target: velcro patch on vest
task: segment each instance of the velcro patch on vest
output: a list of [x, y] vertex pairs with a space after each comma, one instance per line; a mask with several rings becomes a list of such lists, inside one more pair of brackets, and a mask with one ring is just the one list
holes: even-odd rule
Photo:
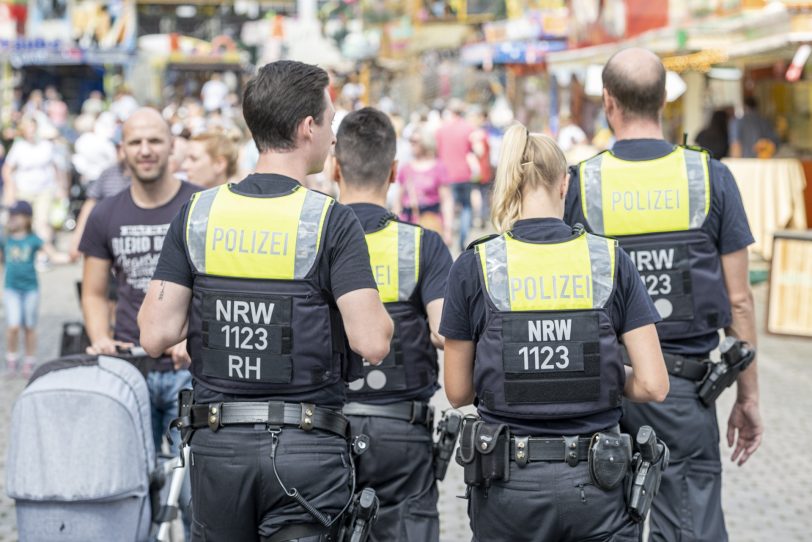
[[292, 379], [292, 334], [291, 330], [292, 314], [292, 300], [288, 297], [205, 292], [202, 299], [203, 346], [201, 354], [202, 371], [205, 376], [241, 381], [277, 383], [290, 383]]
[[621, 243], [637, 268], [646, 289], [664, 321], [689, 321], [694, 319], [693, 305], [688, 245], [680, 243], [643, 245], [637, 243], [625, 246]]
[[552, 403], [597, 401], [600, 394], [600, 373], [599, 314], [593, 311], [563, 311], [559, 312], [505, 313], [502, 318], [502, 360], [505, 377], [505, 399], [507, 403]]
[[364, 371], [364, 377], [349, 383], [349, 391], [354, 392], [377, 392], [400, 391], [406, 389], [407, 385], [406, 378], [406, 371], [404, 367], [402, 345], [396, 326], [396, 331], [390, 346], [390, 351], [380, 364], [376, 366], [363, 359]]

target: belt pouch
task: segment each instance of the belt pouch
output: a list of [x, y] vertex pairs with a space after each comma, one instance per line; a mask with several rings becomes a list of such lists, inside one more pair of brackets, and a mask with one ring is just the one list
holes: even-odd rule
[[469, 486], [480, 486], [483, 482], [481, 466], [481, 457], [477, 450], [475, 441], [477, 429], [483, 422], [473, 417], [466, 417], [463, 422], [460, 439], [460, 444], [457, 450], [456, 459], [458, 463], [463, 467], [465, 484]]
[[510, 463], [509, 454], [510, 432], [507, 424], [494, 424], [482, 423], [477, 427], [476, 438], [477, 451], [481, 457], [482, 476], [488, 485], [492, 481], [501, 480], [508, 481]]
[[595, 433], [592, 438], [588, 459], [590, 478], [595, 486], [607, 491], [616, 488], [625, 478], [631, 462], [631, 441], [628, 434], [608, 433]]

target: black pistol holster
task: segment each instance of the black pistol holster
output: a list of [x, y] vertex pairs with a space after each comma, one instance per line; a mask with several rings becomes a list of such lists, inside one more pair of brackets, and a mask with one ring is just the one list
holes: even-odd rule
[[626, 434], [603, 432], [594, 434], [590, 445], [588, 462], [590, 478], [594, 486], [607, 491], [613, 489], [622, 483], [627, 476], [632, 459], [632, 446], [630, 436]]
[[346, 511], [338, 533], [334, 539], [337, 542], [365, 542], [368, 538], [371, 530], [377, 518], [379, 507], [379, 500], [373, 488], [366, 488], [355, 495], [352, 503]]
[[508, 481], [510, 464], [510, 431], [506, 424], [488, 424], [475, 417], [466, 417], [463, 421], [460, 446], [457, 455], [457, 462], [464, 468], [464, 480], [467, 485], [476, 487], [480, 486], [489, 487], [493, 481], [500, 480]]
[[627, 498], [627, 509], [634, 522], [643, 522], [658, 491], [660, 485], [662, 472], [668, 467], [670, 455], [667, 445], [661, 440], [657, 438], [653, 429], [648, 426], [642, 426], [639, 430], [635, 440], [637, 451], [632, 460], [632, 469], [631, 476], [627, 478], [626, 494]]
[[746, 342], [727, 336], [720, 346], [721, 361], [713, 364], [704, 378], [699, 384], [697, 390], [700, 401], [707, 407], [711, 406], [726, 388], [730, 387], [737, 379], [740, 373], [746, 369], [753, 361], [756, 353], [755, 349]]
[[460, 412], [452, 409], [443, 412], [443, 416], [438, 423], [436, 431], [438, 435], [438, 439], [434, 442], [433, 449], [433, 459], [434, 475], [436, 480], [442, 481], [446, 474], [462, 425], [463, 418]]

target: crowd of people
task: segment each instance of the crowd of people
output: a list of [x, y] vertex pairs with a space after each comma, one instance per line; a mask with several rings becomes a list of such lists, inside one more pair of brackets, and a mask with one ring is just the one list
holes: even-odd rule
[[[27, 100], [16, 119], [20, 132], [3, 163], [4, 201], [10, 215], [2, 246], [7, 262], [4, 297], [9, 328], [6, 362], [10, 373], [19, 369], [18, 331], [25, 329], [24, 375], [32, 371], [36, 304], [36, 252], [54, 261], [52, 206], [76, 182], [86, 192], [67, 258], [84, 257], [81, 305], [92, 356], [141, 345], [153, 359], [145, 371], [156, 448], [174, 417], [172, 431], [192, 435], [191, 494], [183, 498], [186, 532], [195, 540], [307, 539], [330, 533], [352, 500], [356, 481], [379, 491], [380, 509], [372, 540], [438, 540], [439, 534], [431, 397], [439, 388], [438, 350], [444, 349], [445, 394], [455, 408], [475, 403], [479, 417], [464, 420], [460, 452], [474, 537], [480, 540], [637, 540], [649, 506], [631, 504], [622, 481], [635, 467], [622, 441], [652, 423], [660, 436], [651, 472], [668, 464], [650, 519], [655, 538], [727, 540], [721, 503], [721, 469], [715, 409], [698, 401], [696, 386], [719, 343], [719, 330], [755, 346], [754, 310], [747, 280], [747, 247], [753, 240], [732, 174], [706, 152], [665, 142], [660, 118], [665, 101], [665, 68], [652, 52], [633, 48], [615, 54], [603, 71], [603, 107], [615, 141], [611, 151], [586, 159], [573, 169], [570, 152], [586, 145], [586, 137], [568, 120], [555, 139], [456, 100], [404, 119], [392, 112], [356, 107], [358, 87], [342, 95], [352, 111], [333, 108], [327, 72], [292, 60], [268, 64], [247, 84], [240, 104], [217, 76], [196, 96], [159, 110], [140, 106], [125, 89], [106, 107], [101, 96], [91, 96], [71, 126], [53, 91]], [[756, 369], [741, 372], [727, 433], [734, 460], [744, 463], [762, 441]], [[487, 215], [499, 235], [467, 243]], [[193, 385], [194, 402], [178, 415], [178, 391]], [[360, 459], [348, 455], [364, 431], [371, 446]], [[665, 193], [663, 204], [641, 205]]]

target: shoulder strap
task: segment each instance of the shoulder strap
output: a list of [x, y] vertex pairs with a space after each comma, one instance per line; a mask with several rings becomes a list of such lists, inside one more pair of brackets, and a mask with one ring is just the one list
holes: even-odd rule
[[499, 236], [499, 234], [488, 234], [477, 239], [471, 242], [466, 248], [466, 250], [470, 250], [481, 244], [491, 240]]

